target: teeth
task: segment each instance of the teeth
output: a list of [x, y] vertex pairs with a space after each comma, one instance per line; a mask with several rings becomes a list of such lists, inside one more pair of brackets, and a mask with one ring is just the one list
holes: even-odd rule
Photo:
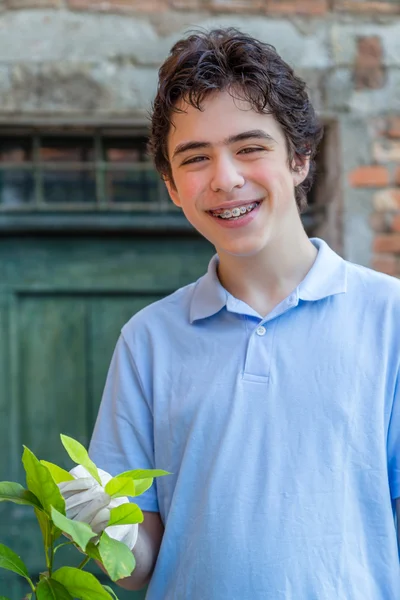
[[213, 216], [217, 216], [224, 219], [228, 219], [233, 217], [236, 218], [252, 210], [259, 204], [258, 202], [254, 202], [254, 203], [244, 206], [240, 207], [236, 207], [231, 210], [227, 209], [222, 212], [223, 213], [218, 213], [211, 211], [213, 215]]

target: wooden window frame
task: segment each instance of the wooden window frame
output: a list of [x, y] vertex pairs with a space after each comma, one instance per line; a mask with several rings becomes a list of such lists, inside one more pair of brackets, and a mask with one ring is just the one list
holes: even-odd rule
[[[155, 171], [154, 167], [151, 162], [111, 162], [104, 159], [104, 148], [107, 138], [121, 139], [145, 137], [144, 131], [110, 128], [88, 128], [84, 131], [77, 128], [72, 128], [61, 130], [43, 127], [39, 129], [28, 128], [22, 129], [0, 127], [0, 136], [12, 138], [23, 136], [32, 140], [32, 160], [23, 162], [0, 162], [0, 171], [27, 171], [33, 175], [34, 187], [32, 202], [9, 206], [0, 204], [0, 213], [17, 213], [24, 212], [28, 213], [42, 211], [69, 212], [73, 213], [81, 211], [95, 212], [100, 211], [133, 212], [174, 211], [174, 205], [168, 200], [164, 184], [159, 176], [155, 177], [158, 184], [158, 201], [149, 203], [138, 201], [120, 203], [112, 202], [107, 198], [105, 176], [108, 171], [136, 172]], [[95, 178], [95, 195], [91, 201], [85, 202], [52, 203], [45, 201], [43, 175], [45, 171], [76, 171], [93, 171]], [[51, 137], [65, 139], [83, 137], [93, 141], [94, 156], [92, 161], [83, 162], [67, 161], [46, 161], [41, 158], [40, 151], [42, 146], [41, 139], [45, 137], [48, 142]]]
[[[135, 231], [143, 233], [154, 231], [167, 234], [176, 233], [194, 235], [199, 235], [187, 221], [182, 212], [177, 209], [167, 196], [164, 184], [159, 177], [159, 201], [155, 203], [137, 202], [116, 204], [108, 202], [104, 192], [104, 173], [108, 163], [101, 160], [101, 138], [113, 137], [117, 138], [142, 137], [148, 135], [148, 128], [141, 123], [121, 121], [114, 123], [90, 123], [83, 119], [82, 123], [18, 123], [11, 125], [0, 122], [0, 136], [34, 136], [33, 161], [25, 164], [25, 168], [34, 170], [35, 191], [36, 203], [2, 208], [0, 212], [0, 234], [4, 235], [25, 232], [36, 232], [42, 234], [65, 233], [96, 233], [101, 232], [118, 233]], [[342, 247], [342, 199], [338, 184], [340, 180], [340, 169], [338, 151], [338, 125], [334, 120], [324, 119], [325, 133], [317, 158], [317, 177], [309, 196], [310, 202], [308, 208], [301, 217], [308, 235], [322, 237], [340, 254]], [[49, 204], [43, 201], [43, 193], [40, 171], [43, 166], [57, 169], [82, 168], [82, 164], [95, 167], [97, 197], [94, 203]], [[91, 163], [47, 163], [39, 160], [39, 137], [95, 137], [95, 161]], [[113, 169], [133, 170], [155, 168], [150, 163], [112, 163]], [[0, 163], [0, 168], [10, 167], [5, 163]], [[15, 168], [22, 169], [19, 163]]]

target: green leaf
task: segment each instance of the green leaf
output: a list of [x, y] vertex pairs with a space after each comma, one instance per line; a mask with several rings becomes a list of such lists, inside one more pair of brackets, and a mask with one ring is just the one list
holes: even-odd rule
[[171, 474], [168, 472], [163, 470], [151, 469], [139, 469], [137, 470], [132, 470], [124, 472], [113, 478], [116, 479], [129, 479], [134, 480], [135, 494], [131, 493], [119, 494], [122, 495], [133, 496], [135, 497], [141, 495], [151, 487], [153, 483], [153, 478], [167, 475]]
[[26, 566], [19, 556], [6, 546], [0, 543], [0, 568], [12, 571], [25, 578], [29, 580], [29, 576], [28, 571]]
[[[0, 600], [10, 600], [10, 599], [4, 596], [0, 596]], [[105, 586], [104, 586], [105, 588], [107, 587]]]
[[105, 585], [103, 585], [103, 588], [108, 591], [114, 600], [119, 600], [114, 591], [109, 586]]
[[55, 542], [63, 533], [62, 531], [53, 524], [52, 532], [53, 542]]
[[54, 572], [52, 578], [62, 584], [75, 599], [82, 600], [110, 600], [110, 595], [103, 587], [96, 578], [95, 576], [88, 572], [71, 567], [62, 567]]
[[113, 582], [126, 577], [130, 576], [135, 567], [136, 564], [134, 556], [132, 552], [125, 544], [114, 539], [108, 536], [106, 532], [103, 532], [98, 546], [102, 561], [103, 564]]
[[92, 542], [89, 542], [86, 547], [85, 553], [92, 559], [97, 560], [101, 562], [101, 557], [98, 549], [98, 545]]
[[115, 477], [106, 484], [104, 489], [112, 498], [116, 498], [124, 496], [135, 496], [135, 485], [134, 481], [130, 478], [125, 478]]
[[27, 490], [21, 485], [19, 483], [11, 482], [0, 482], [0, 501], [9, 501], [13, 502], [17, 504], [26, 505], [30, 505], [42, 509], [42, 506], [38, 499], [31, 491]]
[[65, 435], [61, 434], [61, 440], [63, 445], [66, 450], [72, 461], [83, 466], [94, 478], [101, 486], [102, 484], [101, 479], [98, 472], [96, 465], [91, 460], [88, 455], [87, 451], [82, 444], [72, 438]]
[[153, 478], [148, 478], [146, 479], [139, 479], [134, 481], [135, 485], [135, 496], [138, 496], [142, 494], [146, 491], [152, 486], [153, 482]]
[[50, 548], [51, 544], [57, 540], [62, 534], [62, 533], [53, 523], [49, 516], [45, 512], [35, 509], [35, 513], [42, 533], [44, 544], [46, 548]]
[[76, 521], [69, 519], [60, 513], [53, 507], [51, 513], [53, 522], [59, 529], [68, 534], [79, 547], [84, 551], [90, 539], [91, 539], [97, 535], [91, 528], [89, 525], [83, 522]]
[[42, 533], [44, 544], [46, 549], [50, 547], [51, 543], [52, 523], [48, 515], [42, 511], [35, 509], [35, 513]]
[[138, 479], [142, 479], [153, 478], [168, 475], [172, 474], [164, 470], [154, 469], [139, 469], [135, 470], [131, 470], [122, 473], [116, 476], [118, 477], [127, 477], [135, 480]]
[[65, 502], [54, 480], [49, 471], [36, 457], [28, 448], [24, 446], [24, 451], [22, 459], [26, 473], [27, 485], [29, 489], [39, 500], [47, 514], [51, 515], [51, 507], [53, 506], [60, 512], [65, 514]]
[[133, 524], [142, 523], [144, 519], [143, 513], [140, 508], [135, 504], [127, 503], [111, 509], [110, 512], [110, 520], [107, 526], [120, 525]]
[[74, 480], [74, 478], [69, 472], [54, 464], [45, 460], [41, 460], [40, 463], [46, 467], [50, 472], [54, 480], [57, 484], [62, 483], [68, 481]]
[[37, 600], [73, 600], [72, 596], [64, 586], [61, 583], [51, 578], [49, 579], [42, 579], [36, 589], [36, 594]]

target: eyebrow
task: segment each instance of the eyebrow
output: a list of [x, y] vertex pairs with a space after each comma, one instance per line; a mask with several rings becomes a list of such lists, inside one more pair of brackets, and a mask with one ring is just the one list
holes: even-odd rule
[[[270, 142], [276, 142], [274, 138], [263, 130], [255, 129], [230, 136], [223, 141], [223, 145], [230, 145], [241, 141], [245, 141], [249, 139], [258, 139]], [[209, 142], [203, 141], [189, 141], [178, 144], [173, 153], [172, 160], [177, 156], [188, 151], [209, 148], [213, 145]]]

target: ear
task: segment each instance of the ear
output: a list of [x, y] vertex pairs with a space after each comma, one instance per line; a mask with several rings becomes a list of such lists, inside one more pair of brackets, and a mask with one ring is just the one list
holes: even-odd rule
[[292, 172], [294, 185], [295, 187], [301, 184], [306, 178], [309, 172], [310, 164], [310, 160], [309, 156], [299, 155], [295, 155], [292, 161]]
[[174, 183], [170, 180], [168, 179], [164, 179], [165, 184], [167, 188], [167, 190], [172, 201], [177, 207], [181, 208], [181, 204], [180, 200], [179, 195], [176, 188]]

